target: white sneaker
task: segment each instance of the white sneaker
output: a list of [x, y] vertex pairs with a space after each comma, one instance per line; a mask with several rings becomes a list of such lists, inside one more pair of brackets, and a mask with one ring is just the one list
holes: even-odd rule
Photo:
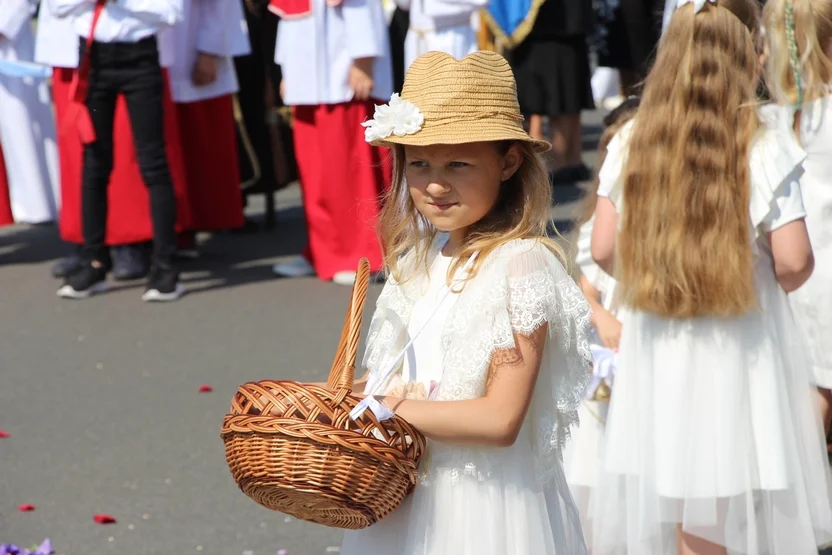
[[280, 277], [285, 277], [292, 278], [314, 276], [315, 272], [314, 267], [302, 256], [296, 256], [285, 262], [274, 265], [272, 269], [274, 274]]
[[344, 286], [353, 286], [355, 282], [357, 275], [356, 271], [342, 271], [336, 273], [333, 277], [332, 281], [336, 284]]

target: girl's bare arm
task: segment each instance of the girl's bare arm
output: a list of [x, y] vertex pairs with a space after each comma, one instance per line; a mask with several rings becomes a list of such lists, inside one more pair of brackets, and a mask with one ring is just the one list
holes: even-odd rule
[[541, 363], [548, 328], [545, 324], [529, 336], [515, 334], [516, 348], [497, 351], [492, 359], [486, 395], [481, 398], [457, 401], [429, 401], [407, 400], [389, 397], [380, 399], [397, 414], [412, 424], [430, 439], [458, 445], [503, 447], [512, 445], [518, 436], [531, 400]]
[[597, 202], [591, 244], [591, 251], [593, 259], [605, 272], [612, 276], [614, 272], [615, 245], [618, 226], [618, 214], [612, 201], [604, 197], [599, 197]]

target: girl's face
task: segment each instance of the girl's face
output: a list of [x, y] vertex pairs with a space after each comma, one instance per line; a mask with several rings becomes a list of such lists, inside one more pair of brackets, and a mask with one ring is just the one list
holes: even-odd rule
[[479, 142], [456, 145], [405, 146], [406, 177], [411, 197], [418, 211], [438, 230], [450, 233], [449, 247], [455, 248], [462, 244], [469, 228], [488, 214], [494, 206], [499, 196], [501, 184], [514, 174], [522, 162], [522, 156], [514, 144], [503, 154], [499, 149], [500, 144], [491, 142]]

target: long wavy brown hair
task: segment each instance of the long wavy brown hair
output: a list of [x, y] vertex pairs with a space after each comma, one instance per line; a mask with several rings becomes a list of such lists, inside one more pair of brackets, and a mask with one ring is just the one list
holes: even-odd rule
[[[503, 183], [495, 205], [486, 216], [470, 228], [464, 244], [457, 253], [448, 273], [449, 281], [474, 253], [480, 253], [468, 277], [473, 279], [488, 255], [501, 245], [515, 239], [535, 239], [551, 250], [564, 263], [563, 249], [547, 235], [551, 221], [552, 192], [545, 167], [540, 157], [527, 141], [506, 141], [493, 144], [500, 154], [506, 155], [512, 145], [516, 145], [524, 160], [513, 176]], [[404, 282], [413, 276], [404, 274], [400, 263], [403, 256], [411, 250], [415, 255], [415, 263], [427, 267], [429, 247], [438, 232], [427, 219], [418, 212], [410, 195], [405, 176], [406, 160], [404, 146], [398, 145], [392, 149], [393, 165], [393, 182], [383, 200], [379, 221], [379, 234], [382, 245], [386, 269], [398, 282]]]
[[786, 20], [787, 6], [791, 3], [794, 14], [794, 38], [797, 49], [798, 63], [805, 100], [812, 100], [828, 95], [832, 84], [832, 62], [824, 49], [832, 38], [832, 0], [768, 0], [763, 11], [766, 26], [767, 50], [767, 82], [776, 100], [781, 103], [794, 104], [798, 101], [798, 89], [795, 79], [786, 31]]
[[755, 47], [761, 12], [756, 0], [718, 0], [717, 4], [707, 3], [697, 15], [691, 3], [677, 9], [670, 21], [654, 65], [647, 78], [639, 111], [633, 125], [623, 176], [624, 205], [618, 242], [616, 267], [624, 301], [632, 307], [667, 317], [681, 318], [710, 315], [729, 316], [744, 314], [756, 304], [751, 243], [749, 150], [759, 127], [755, 103], [758, 60]]
[[590, 187], [586, 192], [582, 201], [579, 216], [576, 220], [576, 232], [592, 217], [595, 211], [597, 200], [597, 192], [599, 184], [599, 171], [606, 159], [607, 147], [617, 132], [634, 117], [637, 111], [640, 101], [639, 97], [631, 97], [609, 113], [603, 120], [604, 129], [599, 139], [597, 150], [595, 174]]

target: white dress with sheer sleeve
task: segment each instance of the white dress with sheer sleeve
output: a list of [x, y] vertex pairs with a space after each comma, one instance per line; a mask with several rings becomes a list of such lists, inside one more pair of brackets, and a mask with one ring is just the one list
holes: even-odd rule
[[[438, 402], [478, 398], [485, 394], [490, 362], [496, 350], [514, 347], [515, 334], [527, 335], [546, 324], [549, 332], [533, 398], [516, 444], [505, 448], [460, 447], [428, 440], [428, 450], [422, 462], [420, 483], [392, 515], [365, 530], [347, 532], [341, 550], [342, 555], [579, 555], [586, 552], [577, 511], [564, 478], [561, 456], [588, 378], [590, 356], [588, 342], [589, 308], [574, 282], [549, 250], [537, 241], [523, 240], [508, 242], [483, 259], [480, 271], [433, 316], [397, 375], [384, 386], [384, 392], [404, 387], [410, 392], [431, 390], [430, 399]], [[429, 271], [420, 270], [424, 265], [405, 260], [416, 276], [402, 284], [389, 280], [380, 297], [370, 329], [365, 364], [372, 374], [382, 371], [390, 357], [395, 357], [436, 306], [437, 292], [445, 282], [450, 260], [439, 253], [444, 242], [440, 237], [429, 249]]]
[[[815, 384], [832, 390], [832, 94], [805, 103], [802, 108], [799, 128], [801, 144], [808, 155], [803, 165], [805, 172], [801, 178], [801, 191], [806, 212], [806, 223], [814, 251], [815, 265], [812, 276], [801, 288], [790, 295], [791, 304], [795, 317], [809, 344]], [[793, 121], [794, 110], [788, 106], [769, 106], [787, 123]]]

